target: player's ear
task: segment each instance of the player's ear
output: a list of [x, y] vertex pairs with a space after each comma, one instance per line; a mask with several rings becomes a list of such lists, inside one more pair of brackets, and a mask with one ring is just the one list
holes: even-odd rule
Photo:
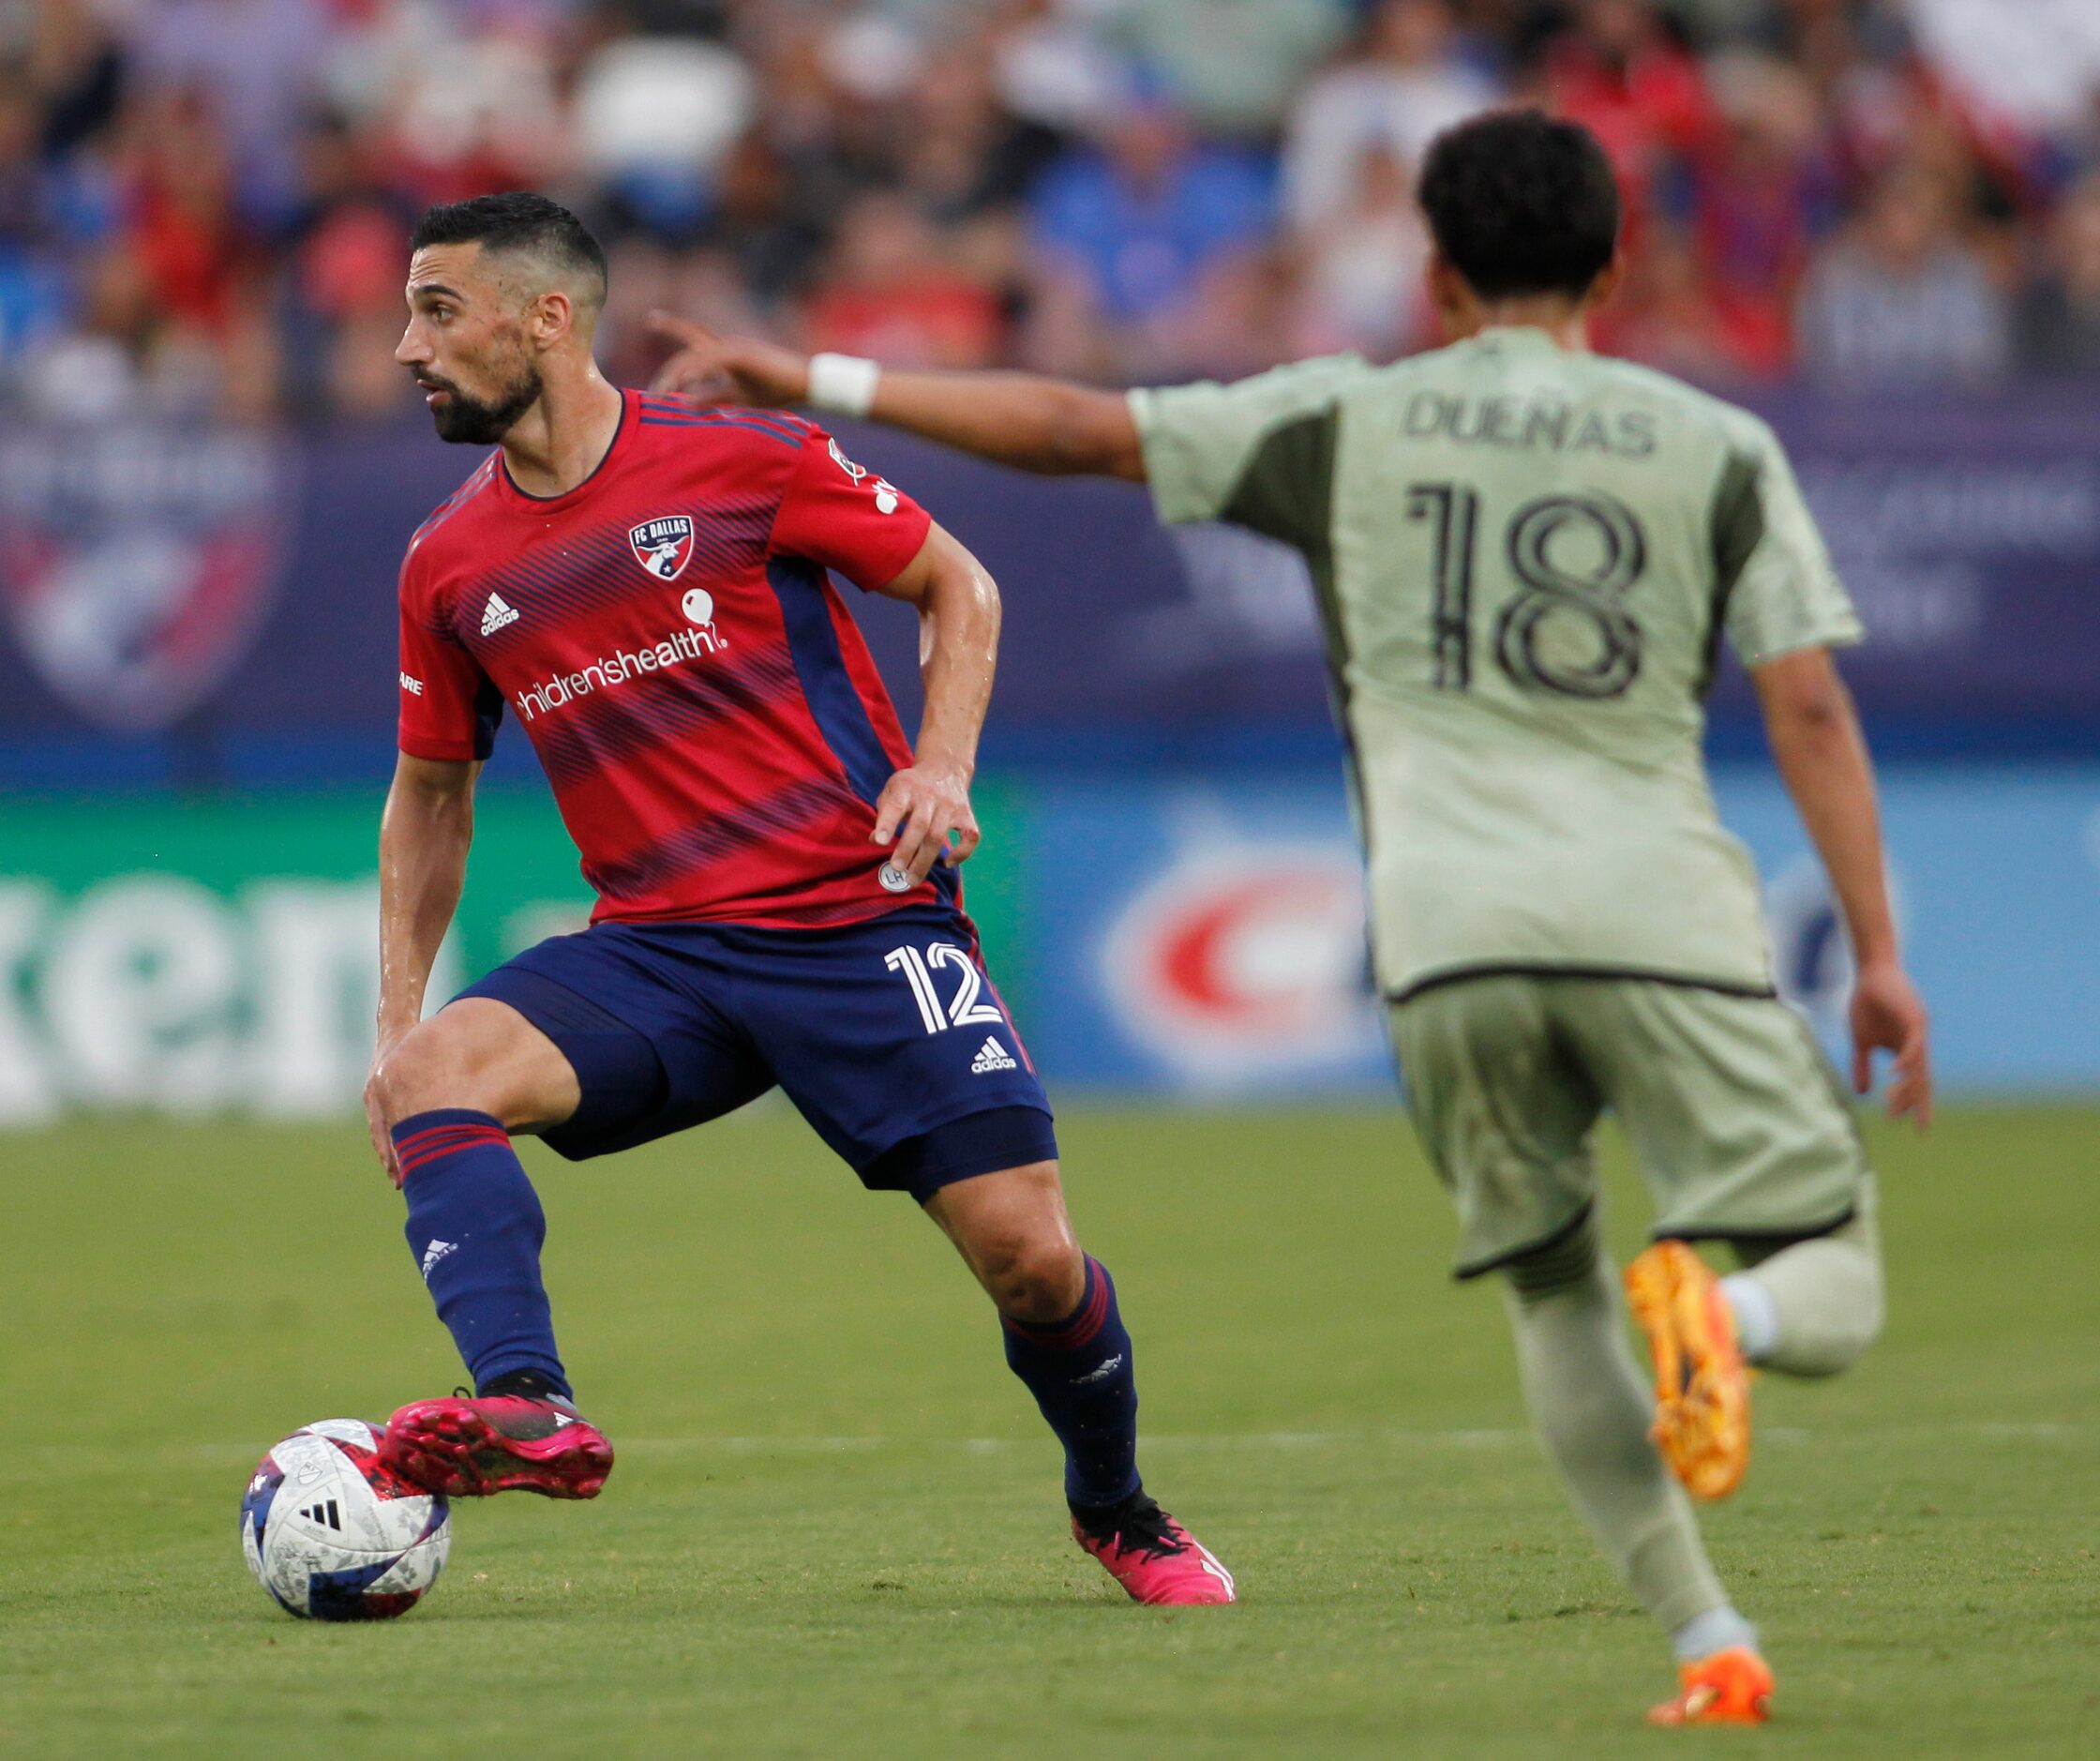
[[577, 317], [574, 302], [565, 292], [557, 288], [543, 291], [533, 298], [526, 312], [526, 328], [534, 342], [543, 349], [554, 346], [575, 327]]
[[1624, 278], [1624, 257], [1616, 252], [1593, 282], [1584, 296], [1582, 304], [1587, 310], [1593, 311], [1606, 305], [1617, 292]]
[[1454, 265], [1438, 251], [1432, 250], [1426, 273], [1431, 301], [1447, 342], [1463, 339], [1478, 328], [1478, 303], [1470, 287]]

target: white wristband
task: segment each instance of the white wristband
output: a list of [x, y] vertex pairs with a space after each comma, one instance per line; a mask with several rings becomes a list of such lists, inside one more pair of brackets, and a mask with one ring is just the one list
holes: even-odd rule
[[871, 359], [827, 352], [815, 354], [809, 361], [807, 404], [818, 411], [855, 417], [866, 416], [872, 407], [881, 371], [879, 365]]

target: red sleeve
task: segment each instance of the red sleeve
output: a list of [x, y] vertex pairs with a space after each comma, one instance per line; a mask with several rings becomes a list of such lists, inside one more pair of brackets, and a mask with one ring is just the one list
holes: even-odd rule
[[399, 685], [398, 747], [407, 756], [436, 760], [485, 760], [490, 755], [502, 700], [470, 654], [443, 628], [421, 579], [413, 550], [402, 565], [399, 583]]
[[848, 459], [830, 434], [814, 427], [803, 441], [801, 458], [787, 485], [773, 522], [768, 551], [807, 558], [842, 574], [864, 590], [878, 590], [893, 580], [922, 547], [931, 525], [931, 517], [908, 496], [882, 477]]

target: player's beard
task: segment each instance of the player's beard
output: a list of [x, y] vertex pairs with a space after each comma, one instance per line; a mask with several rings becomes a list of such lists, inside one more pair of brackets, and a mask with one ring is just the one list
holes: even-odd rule
[[485, 445], [499, 444], [520, 417], [539, 399], [545, 387], [537, 366], [528, 360], [521, 364], [518, 374], [492, 401], [472, 398], [453, 382], [427, 372], [420, 376], [429, 384], [449, 394], [446, 401], [431, 409], [437, 437], [448, 443]]

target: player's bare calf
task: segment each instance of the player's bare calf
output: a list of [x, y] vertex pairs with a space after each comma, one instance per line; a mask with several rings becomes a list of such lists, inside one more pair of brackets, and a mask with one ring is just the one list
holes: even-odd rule
[[1133, 1349], [1117, 1307], [1114, 1285], [1104, 1268], [1080, 1251], [1071, 1228], [1056, 1162], [1047, 1161], [954, 1182], [926, 1196], [926, 1212], [948, 1234], [1003, 1317], [1009, 1364], [1027, 1385], [1067, 1452], [1066, 1489], [1074, 1538], [1137, 1603], [1158, 1605], [1225, 1603], [1236, 1600], [1232, 1574], [1145, 1492], [1137, 1473]]

